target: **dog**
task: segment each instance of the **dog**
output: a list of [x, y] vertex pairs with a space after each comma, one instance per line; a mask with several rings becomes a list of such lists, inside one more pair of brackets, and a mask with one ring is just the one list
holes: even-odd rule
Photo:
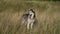
[[34, 13], [33, 9], [29, 9], [28, 13], [27, 14], [23, 14], [23, 18], [22, 16], [23, 20], [23, 24], [24, 22], [26, 26], [27, 24], [27, 29], [30, 29], [31, 27], [31, 30], [35, 21], [36, 16], [35, 15], [35, 11]]

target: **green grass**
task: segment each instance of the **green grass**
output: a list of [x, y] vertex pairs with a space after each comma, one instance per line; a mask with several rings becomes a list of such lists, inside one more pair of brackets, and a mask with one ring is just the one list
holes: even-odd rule
[[[0, 34], [60, 34], [60, 3], [59, 5], [60, 2], [48, 1], [26, 1], [14, 0], [10, 0], [6, 1], [8, 0], [3, 1], [5, 0], [0, 0]], [[36, 17], [38, 22], [35, 23], [33, 29], [30, 29], [28, 30], [25, 25], [22, 25], [21, 18], [24, 13], [27, 13], [29, 8], [33, 8], [34, 9], [36, 13]]]

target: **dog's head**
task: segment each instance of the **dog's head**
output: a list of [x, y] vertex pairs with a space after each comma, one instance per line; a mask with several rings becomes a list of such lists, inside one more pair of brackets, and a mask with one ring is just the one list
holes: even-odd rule
[[33, 15], [35, 13], [33, 9], [29, 9], [29, 14]]
[[35, 13], [33, 9], [29, 9], [29, 14], [31, 17], [35, 17]]

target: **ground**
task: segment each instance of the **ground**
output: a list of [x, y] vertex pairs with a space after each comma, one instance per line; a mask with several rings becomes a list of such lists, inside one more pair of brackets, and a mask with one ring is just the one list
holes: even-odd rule
[[[60, 34], [60, 2], [56, 1], [58, 2], [50, 1], [26, 1], [12, 0], [0, 0], [0, 34]], [[28, 30], [25, 25], [24, 24], [23, 26], [21, 21], [23, 20], [21, 19], [23, 14], [27, 13], [29, 8], [33, 8], [36, 14], [37, 21], [34, 25], [33, 29], [30, 29]]]

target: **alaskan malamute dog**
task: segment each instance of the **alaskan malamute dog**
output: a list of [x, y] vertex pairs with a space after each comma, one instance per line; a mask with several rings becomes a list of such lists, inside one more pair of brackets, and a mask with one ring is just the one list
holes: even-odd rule
[[35, 11], [34, 13], [33, 9], [29, 9], [28, 14], [23, 14], [23, 18], [22, 16], [23, 20], [22, 24], [23, 22], [26, 26], [27, 24], [27, 29], [31, 28], [31, 30], [35, 21]]

